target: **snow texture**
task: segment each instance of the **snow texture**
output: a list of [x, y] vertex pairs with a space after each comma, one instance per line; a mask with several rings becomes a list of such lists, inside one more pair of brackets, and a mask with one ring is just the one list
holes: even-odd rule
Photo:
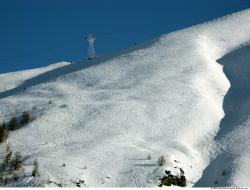
[[[250, 168], [249, 159], [249, 105], [249, 87], [247, 82], [249, 75], [249, 65], [243, 61], [249, 60], [249, 45], [237, 52], [237, 48], [250, 41], [250, 8], [243, 11], [206, 23], [161, 36], [157, 39], [111, 56], [100, 57], [92, 60], [71, 64], [63, 63], [35, 70], [4, 74], [0, 74], [0, 106], [0, 120], [7, 120], [14, 116], [18, 116], [24, 111], [29, 111], [34, 118], [32, 122], [18, 130], [12, 131], [6, 143], [0, 145], [2, 151], [7, 143], [15, 150], [20, 151], [26, 158], [26, 168], [30, 168], [34, 159], [38, 160], [41, 175], [39, 179], [26, 178], [17, 185], [37, 186], [35, 185], [50, 186], [57, 184], [64, 186], [75, 186], [75, 181], [84, 180], [84, 186], [91, 187], [156, 187], [159, 183], [159, 179], [164, 176], [164, 170], [169, 169], [173, 174], [178, 174], [178, 166], [184, 170], [188, 186], [213, 186], [216, 175], [223, 186], [245, 186], [250, 185], [248, 179]], [[157, 159], [163, 155], [167, 158], [164, 166], [157, 166]], [[230, 170], [229, 174], [225, 176], [221, 175], [223, 169]], [[239, 110], [230, 110], [229, 106], [236, 106]], [[224, 56], [236, 49], [233, 55]], [[226, 164], [226, 158], [230, 158], [230, 164]], [[244, 97], [239, 98], [237, 91]], [[216, 171], [212, 168], [215, 161]], [[224, 109], [227, 116], [222, 120], [224, 116]], [[225, 124], [220, 125], [221, 119]], [[230, 82], [232, 85], [229, 92]]]

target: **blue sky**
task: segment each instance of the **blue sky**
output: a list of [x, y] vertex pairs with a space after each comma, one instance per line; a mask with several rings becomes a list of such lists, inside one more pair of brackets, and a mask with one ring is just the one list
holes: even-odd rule
[[0, 36], [0, 73], [19, 70], [41, 67], [53, 63], [63, 61], [78, 61], [86, 58], [87, 45], [83, 38], [90, 32], [96, 34], [96, 50], [97, 54], [111, 53], [131, 46], [135, 43], [140, 43], [166, 33], [197, 24], [218, 17], [250, 7], [250, 0], [87, 0], [0, 0], [0, 21], [1, 25]]

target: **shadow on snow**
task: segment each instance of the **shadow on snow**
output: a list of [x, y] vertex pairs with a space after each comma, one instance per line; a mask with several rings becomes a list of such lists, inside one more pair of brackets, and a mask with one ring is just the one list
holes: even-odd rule
[[149, 47], [158, 40], [158, 38], [147, 42], [137, 45], [125, 50], [123, 50], [113, 54], [108, 54], [89, 60], [82, 61], [75, 63], [51, 70], [29, 79], [25, 81], [20, 85], [17, 87], [0, 93], [0, 98], [4, 98], [10, 96], [23, 92], [26, 88], [40, 84], [57, 78], [58, 77], [62, 75], [68, 74], [79, 70], [88, 68], [93, 66], [120, 56], [124, 54], [126, 54], [136, 50]]
[[[247, 119], [250, 114], [250, 81], [250, 45], [247, 45], [236, 50], [226, 55], [217, 61], [224, 66], [224, 72], [231, 84], [231, 86], [224, 98], [223, 107], [225, 115], [220, 124], [220, 129], [218, 133], [215, 138], [216, 143], [219, 145], [223, 138], [229, 133], [236, 127], [244, 123]], [[202, 176], [199, 181], [195, 185], [196, 187], [213, 186], [227, 186], [230, 178], [230, 172], [233, 168], [234, 162], [237, 156], [230, 153], [223, 149], [216, 157], [212, 160], [204, 171]], [[227, 175], [222, 175], [222, 171], [227, 171]], [[225, 146], [234, 146], [233, 144]]]

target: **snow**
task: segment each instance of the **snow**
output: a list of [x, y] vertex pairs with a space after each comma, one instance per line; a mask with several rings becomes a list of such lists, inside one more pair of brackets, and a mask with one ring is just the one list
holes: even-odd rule
[[[231, 86], [224, 100], [224, 104], [225, 116], [221, 122], [220, 127], [221, 128], [215, 139], [220, 149], [219, 153], [216, 156], [205, 171], [203, 176], [197, 184], [199, 186], [208, 186], [217, 180], [219, 186], [248, 187], [250, 186], [249, 175], [250, 167], [249, 169], [250, 147], [249, 139], [250, 133], [250, 117], [249, 103], [250, 105], [249, 97], [250, 93], [249, 78], [250, 70], [249, 66], [250, 52], [250, 45], [246, 45], [230, 53], [218, 60], [220, 64], [224, 65], [224, 71], [231, 84]], [[223, 170], [226, 174], [222, 175]]]
[[40, 74], [57, 68], [69, 64], [68, 62], [59, 62], [61, 63], [53, 64], [52, 64], [46, 67], [35, 69], [23, 71], [19, 71], [8, 73], [0, 74], [0, 82], [1, 80], [0, 92], [3, 92], [10, 89], [15, 88], [19, 85], [26, 80], [34, 77]]
[[[35, 179], [23, 179], [20, 185], [33, 185], [52, 186], [59, 183], [65, 186], [75, 186], [74, 182], [80, 179], [84, 180], [84, 186], [91, 187], [156, 187], [159, 183], [159, 179], [163, 177], [166, 169], [177, 175], [179, 170], [174, 167], [180, 167], [184, 170], [188, 186], [193, 186], [200, 179], [198, 184], [212, 186], [213, 182], [204, 181], [203, 176], [214, 174], [209, 168], [212, 160], [223, 148], [227, 148], [227, 140], [231, 142], [240, 142], [230, 150], [236, 153], [237, 147], [242, 147], [242, 142], [249, 141], [246, 134], [248, 122], [233, 131], [223, 135], [222, 141], [225, 146], [220, 147], [214, 138], [220, 129], [220, 121], [224, 117], [223, 100], [230, 86], [229, 80], [223, 71], [223, 66], [217, 60], [250, 41], [250, 8], [243, 11], [206, 23], [161, 36], [157, 39], [112, 56], [101, 57], [88, 61], [72, 64], [62, 63], [54, 68], [20, 72], [0, 75], [0, 103], [2, 107], [0, 114], [1, 120], [20, 114], [24, 111], [29, 111], [35, 119], [28, 125], [18, 130], [12, 131], [6, 143], [10, 144], [13, 150], [17, 150], [27, 157], [27, 171], [35, 158], [39, 163], [41, 176], [38, 183]], [[235, 171], [229, 181], [224, 180], [225, 184], [243, 186], [249, 185], [244, 176], [250, 170], [242, 166], [249, 165], [247, 147], [236, 154], [234, 161]], [[157, 166], [157, 159], [163, 155], [166, 159], [166, 164], [162, 166]], [[146, 159], [150, 153], [152, 159]], [[2, 151], [6, 144], [1, 144]], [[56, 182], [48, 184], [48, 181]], [[37, 109], [32, 109], [35, 105]], [[242, 137], [243, 141], [238, 139]]]

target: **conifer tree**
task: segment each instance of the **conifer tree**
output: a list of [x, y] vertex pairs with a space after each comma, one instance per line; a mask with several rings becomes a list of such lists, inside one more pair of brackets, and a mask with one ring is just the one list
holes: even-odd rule
[[9, 150], [7, 153], [7, 154], [3, 162], [3, 171], [5, 171], [9, 164], [10, 164], [12, 155], [12, 151]]
[[22, 167], [23, 159], [21, 154], [19, 153], [21, 152], [16, 152], [12, 160], [11, 161], [11, 167], [15, 170], [17, 170]]

